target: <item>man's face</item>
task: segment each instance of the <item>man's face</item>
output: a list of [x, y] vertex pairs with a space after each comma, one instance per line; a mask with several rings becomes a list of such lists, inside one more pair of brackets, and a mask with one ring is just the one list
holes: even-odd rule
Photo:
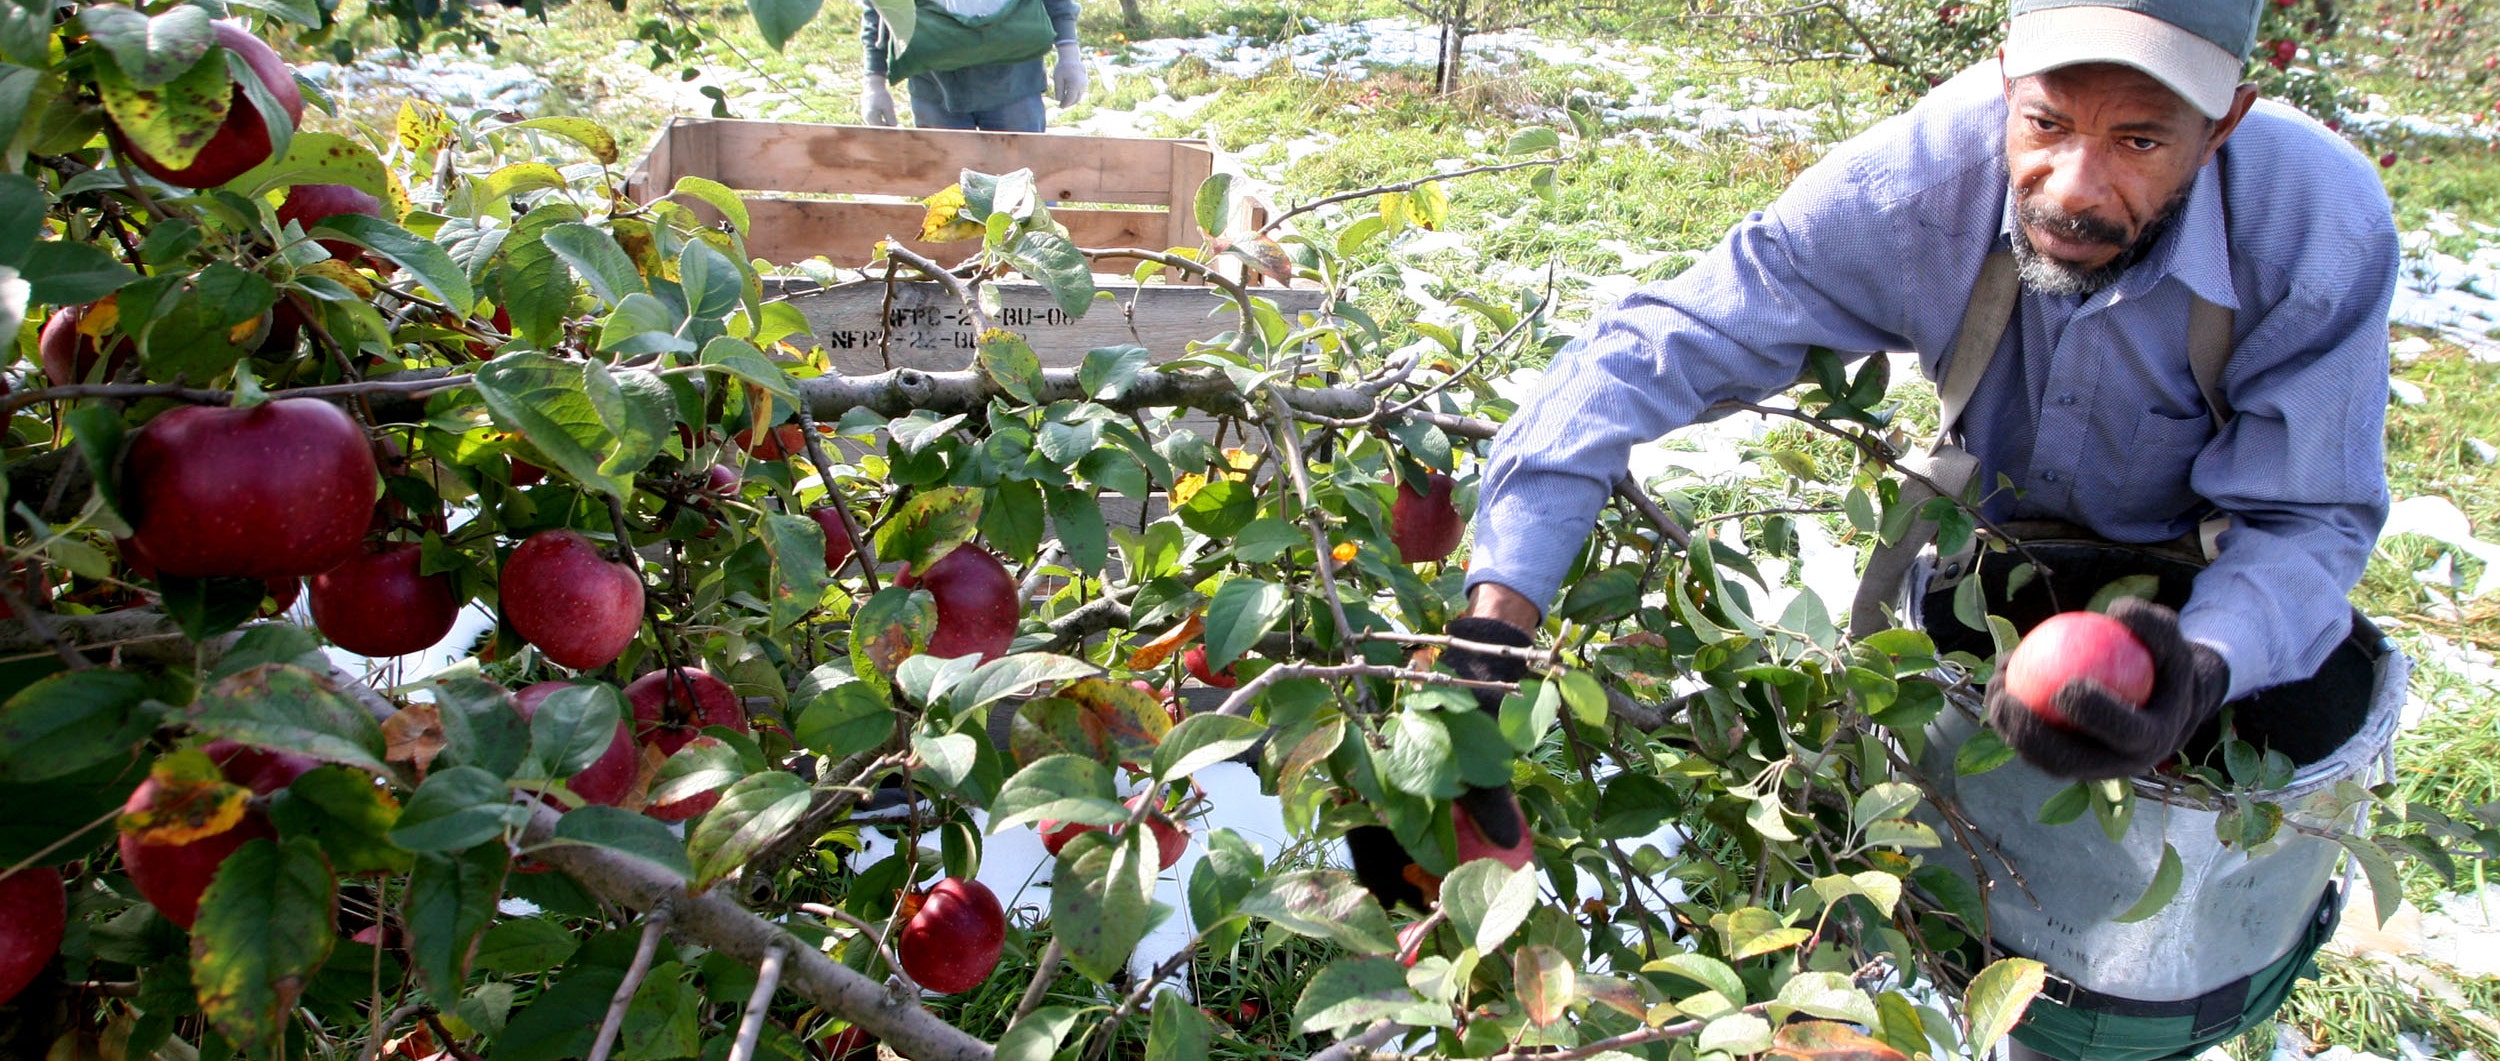
[[2220, 145], [2254, 96], [2244, 88], [2231, 114], [2221, 121], [2210, 120], [2160, 82], [2129, 66], [2083, 63], [2008, 82], [2008, 162], [2018, 221], [2017, 253], [2028, 285], [2067, 294], [2087, 294], [2107, 285], [2133, 259], [2130, 252], [2180, 207], [2196, 171]]

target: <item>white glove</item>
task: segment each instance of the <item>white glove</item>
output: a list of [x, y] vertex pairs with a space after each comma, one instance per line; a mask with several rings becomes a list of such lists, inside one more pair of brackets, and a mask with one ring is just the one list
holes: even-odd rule
[[1054, 99], [1061, 108], [1074, 107], [1083, 100], [1088, 90], [1089, 80], [1078, 43], [1074, 41], [1063, 41], [1056, 45], [1056, 62], [1053, 72]]
[[899, 124], [894, 100], [886, 79], [881, 75], [867, 72], [863, 77], [861, 100], [862, 120], [864, 124], [891, 127]]

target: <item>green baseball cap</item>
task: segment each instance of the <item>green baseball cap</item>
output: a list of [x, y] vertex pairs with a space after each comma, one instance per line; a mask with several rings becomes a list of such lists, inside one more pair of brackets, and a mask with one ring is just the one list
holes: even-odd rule
[[2179, 94], [2209, 118], [2219, 119], [2227, 113], [2255, 40], [2264, 0], [2011, 0], [2004, 56], [2005, 75], [2013, 79], [2081, 63], [2118, 63], [2139, 69]]

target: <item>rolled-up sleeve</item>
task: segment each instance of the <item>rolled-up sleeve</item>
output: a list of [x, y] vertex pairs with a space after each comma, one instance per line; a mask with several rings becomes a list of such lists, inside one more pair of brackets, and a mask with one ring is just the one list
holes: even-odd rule
[[883, 77], [888, 72], [888, 59], [884, 45], [884, 24], [873, 7], [863, 4], [861, 40], [866, 73]]

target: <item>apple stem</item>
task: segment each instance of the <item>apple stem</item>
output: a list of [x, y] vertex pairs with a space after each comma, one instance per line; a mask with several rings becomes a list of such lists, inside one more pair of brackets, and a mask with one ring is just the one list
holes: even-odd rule
[[619, 1035], [622, 1023], [633, 999], [650, 968], [659, 943], [672, 916], [673, 904], [664, 898], [646, 914], [644, 928], [635, 953], [612, 999], [586, 1061], [607, 1061]]
[[776, 941], [769, 946], [759, 967], [757, 983], [747, 1003], [737, 1036], [728, 1055], [728, 1061], [752, 1061], [772, 997], [777, 992], [788, 950], [786, 941]]

